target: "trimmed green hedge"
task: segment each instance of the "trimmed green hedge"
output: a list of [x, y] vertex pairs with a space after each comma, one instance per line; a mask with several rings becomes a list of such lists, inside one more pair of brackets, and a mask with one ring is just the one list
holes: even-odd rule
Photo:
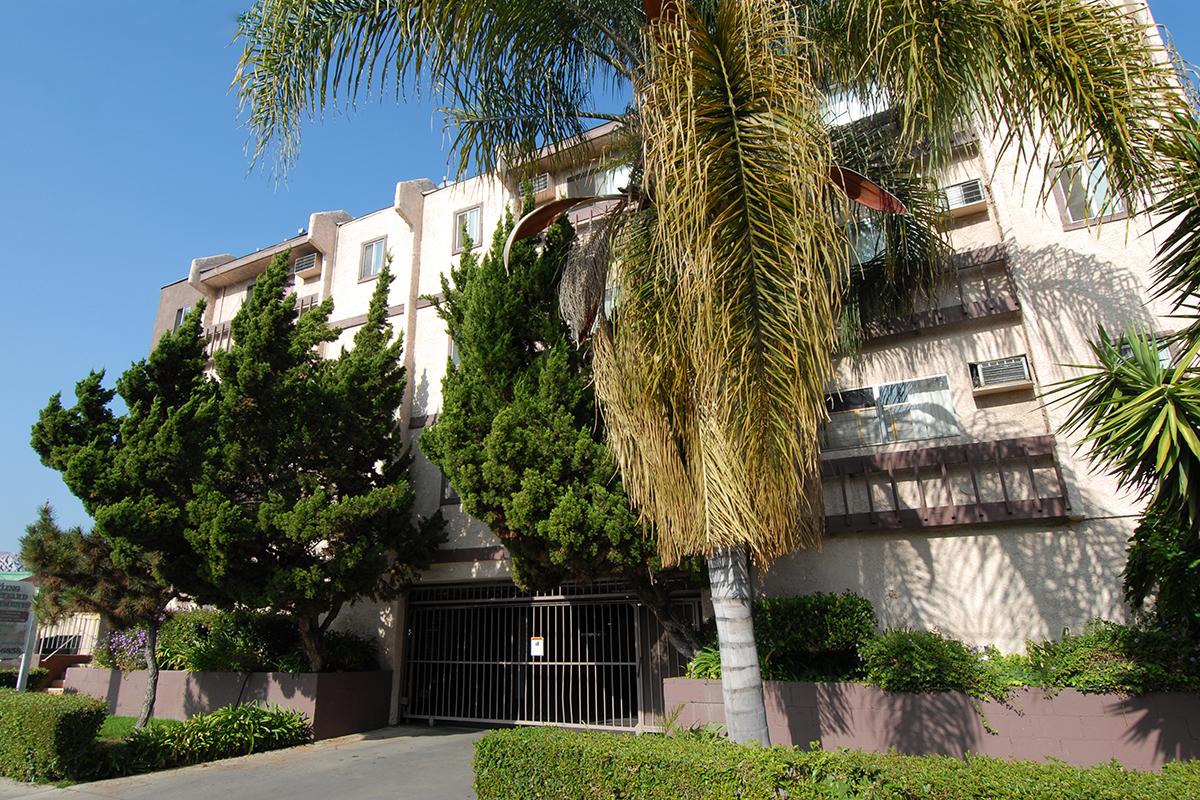
[[[0, 688], [15, 689], [19, 670], [15, 668], [0, 668]], [[49, 676], [49, 672], [46, 668], [40, 667], [30, 669], [27, 684], [27, 688], [36, 688]]]
[[1013, 798], [1024, 800], [1164, 800], [1200, 796], [1200, 763], [1171, 763], [1158, 773], [1129, 772], [1112, 763], [1082, 770], [1059, 763], [1042, 764], [977, 757], [964, 760], [941, 756], [880, 755], [739, 746], [709, 734], [651, 735], [636, 736], [578, 732], [547, 728], [525, 728], [492, 732], [476, 744], [474, 763], [476, 793], [480, 800], [553, 800], [638, 798], [644, 800], [775, 800], [779, 797], [838, 800], [970, 800]]
[[0, 689], [0, 775], [22, 781], [50, 781], [73, 777], [82, 773], [94, 755], [96, 736], [107, 714], [103, 701], [79, 695], [56, 695]]

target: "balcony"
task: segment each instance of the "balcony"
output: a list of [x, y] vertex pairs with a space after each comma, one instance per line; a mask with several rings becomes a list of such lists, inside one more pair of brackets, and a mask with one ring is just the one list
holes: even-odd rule
[[826, 531], [830, 534], [868, 531], [950, 527], [1029, 520], [1065, 521], [1071, 507], [1062, 471], [1056, 457], [1054, 436], [1046, 435], [988, 442], [936, 446], [856, 457], [830, 459], [822, 462]]
[[926, 330], [989, 318], [1002, 318], [1019, 314], [1020, 307], [1003, 245], [995, 245], [964, 253], [956, 254], [949, 259], [942, 281], [929, 309], [916, 312], [906, 317], [878, 321], [866, 324], [866, 334], [869, 341], [907, 335], [917, 335]]
[[205, 352], [210, 361], [216, 352], [229, 351], [232, 346], [231, 326], [228, 321], [211, 326], [206, 326], [203, 333], [205, 341]]

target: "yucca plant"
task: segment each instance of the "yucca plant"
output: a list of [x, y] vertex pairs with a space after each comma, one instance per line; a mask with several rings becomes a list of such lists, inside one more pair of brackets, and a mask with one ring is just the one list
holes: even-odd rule
[[[235, 81], [253, 134], [253, 154], [284, 168], [295, 159], [303, 117], [330, 104], [382, 89], [433, 86], [445, 97], [460, 165], [519, 173], [547, 143], [577, 141], [590, 120], [619, 119], [634, 177], [607, 238], [605, 258], [589, 252], [591, 300], [577, 305], [600, 318], [594, 343], [597, 391], [627, 491], [652, 528], [665, 564], [692, 553], [709, 557], [731, 738], [768, 741], [750, 614], [747, 552], [762, 565], [798, 547], [818, 545], [822, 525], [817, 438], [834, 353], [854, 343], [863, 315], [893, 311], [931, 283], [943, 244], [932, 227], [932, 175], [952, 158], [955, 132], [976, 122], [1022, 153], [1053, 152], [1065, 161], [1101, 154], [1116, 195], [1129, 205], [1156, 181], [1160, 154], [1149, 142], [1182, 102], [1169, 59], [1160, 58], [1135, 11], [1101, 0], [726, 0], [259, 0], [242, 20], [243, 55]], [[855, 128], [831, 128], [822, 112], [825, 99], [851, 95], [890, 109]], [[598, 89], [627, 89], [629, 110], [614, 116], [594, 111]], [[852, 257], [850, 239], [867, 222], [883, 232], [878, 252]], [[619, 287], [620, 304], [614, 320], [605, 320], [594, 288]], [[563, 207], [550, 207], [537, 220], [547, 224]], [[846, 196], [878, 201], [866, 211]], [[890, 194], [846, 168], [883, 183]]]

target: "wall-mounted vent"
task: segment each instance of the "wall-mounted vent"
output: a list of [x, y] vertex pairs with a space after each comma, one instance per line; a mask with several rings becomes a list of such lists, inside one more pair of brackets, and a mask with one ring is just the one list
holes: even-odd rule
[[949, 212], [966, 213], [982, 209], [986, 203], [986, 194], [981, 180], [973, 179], [964, 182], [945, 187], [941, 190], [943, 207]]
[[1031, 384], [1032, 380], [1026, 355], [1011, 357], [969, 364], [973, 387], [977, 390], [988, 390], [1006, 388], [1021, 388]]
[[292, 273], [303, 276], [307, 276], [317, 270], [317, 253], [314, 252], [299, 256], [294, 260], [292, 267]]

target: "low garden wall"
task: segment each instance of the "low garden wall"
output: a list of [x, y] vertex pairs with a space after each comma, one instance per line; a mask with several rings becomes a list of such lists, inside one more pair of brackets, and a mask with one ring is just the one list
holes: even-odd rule
[[[1089, 766], [1114, 759], [1130, 769], [1156, 769], [1167, 761], [1200, 758], [1200, 694], [1156, 693], [1138, 696], [1084, 694], [1072, 689], [1053, 690], [1025, 689], [1014, 691], [1006, 703], [976, 701], [961, 692], [890, 693], [869, 685], [853, 683], [799, 683], [766, 681], [764, 687], [771, 743], [805, 745], [818, 739], [826, 750], [842, 747], [880, 753], [963, 755], [967, 753], [1041, 761], [1051, 757], [1076, 766]], [[686, 727], [725, 723], [720, 680], [665, 679], [665, 706], [670, 712], [679, 708], [678, 725]]]
[[[311, 720], [315, 738], [322, 739], [384, 727], [388, 722], [391, 686], [391, 671], [316, 673], [246, 673], [165, 671], [160, 671], [153, 717], [180, 720], [238, 703], [260, 702], [300, 711]], [[106, 701], [111, 714], [135, 716], [140, 713], [145, 694], [147, 673], [143, 670], [123, 672], [113, 669], [91, 668], [72, 668], [67, 671], [64, 686], [66, 692], [84, 694]]]

